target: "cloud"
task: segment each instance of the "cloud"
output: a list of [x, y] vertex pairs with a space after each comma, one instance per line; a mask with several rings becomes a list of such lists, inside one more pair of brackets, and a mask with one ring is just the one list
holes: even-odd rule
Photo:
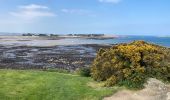
[[80, 14], [81, 15], [89, 13], [89, 11], [81, 9], [62, 9], [61, 11], [65, 13], [76, 14]]
[[51, 17], [56, 16], [56, 14], [50, 11], [50, 9], [46, 6], [39, 5], [33, 4], [29, 4], [31, 5], [26, 5], [18, 6], [18, 11], [12, 12], [10, 12], [10, 15], [20, 18], [28, 20], [30, 20], [42, 17]]
[[122, 1], [120, 0], [99, 0], [99, 2], [107, 3], [111, 3], [116, 4]]
[[46, 6], [39, 5], [33, 4], [29, 4], [31, 5], [27, 5], [23, 6], [23, 5], [18, 7], [21, 9], [34, 10], [39, 9], [50, 9]]
[[70, 14], [81, 15], [91, 16], [95, 16], [95, 14], [94, 14], [90, 11], [82, 9], [62, 9], [60, 10], [64, 13]]

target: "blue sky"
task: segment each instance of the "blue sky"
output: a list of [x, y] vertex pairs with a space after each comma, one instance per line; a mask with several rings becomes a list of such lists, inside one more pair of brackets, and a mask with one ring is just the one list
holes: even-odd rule
[[27, 32], [50, 33], [67, 34], [70, 33], [105, 33], [125, 35], [170, 35], [170, 0], [0, 0], [0, 32]]

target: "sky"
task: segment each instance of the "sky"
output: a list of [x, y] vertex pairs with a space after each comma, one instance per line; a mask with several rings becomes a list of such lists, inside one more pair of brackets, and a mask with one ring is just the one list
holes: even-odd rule
[[72, 34], [77, 33], [81, 34], [88, 33], [102, 33], [107, 34], [130, 35], [170, 35], [170, 0], [0, 0], [0, 32], [24, 33], [30, 32], [33, 33], [45, 33], [68, 34]]

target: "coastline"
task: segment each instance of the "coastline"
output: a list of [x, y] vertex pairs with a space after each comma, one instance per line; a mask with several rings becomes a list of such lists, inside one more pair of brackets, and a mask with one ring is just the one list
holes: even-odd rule
[[90, 44], [84, 44], [80, 45], [61, 45], [45, 47], [27, 46], [11, 46], [13, 47], [6, 46], [0, 46], [0, 68], [3, 69], [43, 69], [54, 68], [63, 69], [71, 71], [73, 71], [79, 68], [84, 67], [90, 66], [90, 65], [93, 61], [96, 55], [97, 51], [101, 48], [110, 48], [111, 46], [112, 45], [108, 45]]
[[[88, 66], [92, 63], [96, 55], [97, 51], [101, 48], [109, 48], [114, 45], [118, 43], [122, 43], [127, 41], [122, 40], [124, 39], [128, 39], [129, 38], [124, 38], [121, 40], [124, 42], [120, 42], [118, 38], [111, 39], [107, 39], [111, 37], [93, 39], [89, 38], [88, 39], [84, 37], [83, 38], [73, 37], [53, 37], [53, 38], [44, 36], [46, 37], [40, 36], [42, 37], [36, 36], [0, 36], [0, 68], [21, 69], [38, 69], [57, 68], [69, 70], [75, 70], [78, 68]], [[118, 42], [114, 41], [118, 39]]]
[[[32, 46], [47, 47], [59, 45], [75, 45], [79, 44], [77, 45], [90, 44], [98, 44], [97, 41], [95, 42], [97, 43], [92, 43], [85, 40], [99, 40], [116, 39], [113, 37], [82, 37], [66, 36], [53, 37], [47, 36], [0, 36], [0, 45], [9, 46]], [[102, 44], [105, 45], [110, 45], [108, 44]]]

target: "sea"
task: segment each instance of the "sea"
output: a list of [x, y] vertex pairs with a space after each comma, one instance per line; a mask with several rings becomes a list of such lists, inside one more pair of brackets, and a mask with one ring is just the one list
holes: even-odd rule
[[80, 38], [74, 39], [65, 39], [61, 41], [65, 42], [69, 43], [68, 42], [72, 44], [115, 44], [124, 43], [128, 43], [138, 40], [143, 40], [147, 42], [163, 46], [168, 47], [170, 47], [170, 37], [166, 37], [150, 36], [120, 36], [120, 37], [112, 39], [84, 39]]

